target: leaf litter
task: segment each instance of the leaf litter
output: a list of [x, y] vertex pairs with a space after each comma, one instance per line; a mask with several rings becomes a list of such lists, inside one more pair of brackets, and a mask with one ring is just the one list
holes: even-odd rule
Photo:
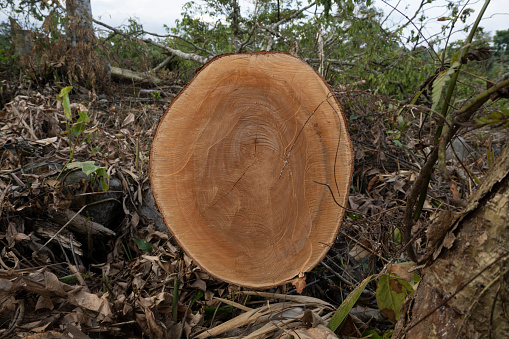
[[[32, 92], [19, 95], [0, 111], [0, 299], [0, 337], [35, 337], [42, 334], [83, 338], [103, 336], [113, 337], [190, 338], [336, 338], [341, 335], [356, 337], [373, 332], [381, 334], [391, 329], [399, 310], [389, 301], [411, 292], [415, 267], [404, 264], [398, 227], [402, 221], [406, 193], [423, 163], [433, 121], [417, 108], [403, 109], [390, 100], [355, 90], [343, 90], [337, 93], [345, 108], [356, 153], [355, 169], [348, 209], [338, 238], [321, 264], [311, 272], [294, 280], [295, 289], [289, 284], [265, 291], [250, 291], [215, 280], [196, 266], [166, 231], [151, 197], [148, 170], [149, 148], [158, 120], [168, 102], [155, 101], [149, 104], [130, 102], [121, 98], [92, 100], [70, 96], [71, 114], [77, 117], [85, 111], [89, 120], [80, 132], [83, 138], [74, 144], [66, 133], [64, 106], [56, 98], [57, 91], [46, 88], [44, 94]], [[455, 175], [452, 183], [431, 182], [422, 225], [433, 219], [441, 208], [453, 206], [470, 195], [476, 183], [467, 176]], [[467, 165], [470, 173], [481, 177], [487, 169], [485, 159], [471, 157]], [[394, 297], [380, 307], [375, 296], [385, 290]], [[94, 175], [98, 169], [104, 169], [104, 178], [108, 178], [107, 190]], [[486, 144], [478, 135], [470, 135], [467, 140], [475, 146]], [[386, 273], [384, 283], [378, 289], [372, 276]], [[445, 245], [433, 238], [431, 252]], [[65, 167], [73, 148], [75, 165]], [[419, 240], [425, 249], [427, 240], [424, 234]], [[114, 217], [101, 215], [98, 210], [105, 210]], [[454, 239], [450, 237], [445, 246], [451, 246]]]

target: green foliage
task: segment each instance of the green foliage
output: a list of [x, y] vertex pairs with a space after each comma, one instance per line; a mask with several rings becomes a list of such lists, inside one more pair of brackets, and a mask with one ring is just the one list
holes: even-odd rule
[[342, 303], [338, 308], [332, 317], [327, 325], [328, 328], [334, 331], [340, 326], [348, 314], [355, 304], [368, 283], [372, 281], [376, 276], [369, 276], [362, 281], [348, 296]]
[[[100, 36], [99, 43], [102, 47], [102, 51], [107, 59], [111, 62], [113, 66], [130, 69], [136, 71], [145, 72], [156, 66], [166, 58], [160, 49], [152, 45], [143, 42], [137, 39], [126, 39], [125, 37], [112, 33], [107, 36]], [[128, 35], [134, 37], [139, 37], [143, 31], [143, 27], [138, 18], [129, 18], [126, 24], [118, 29]]]
[[393, 236], [394, 240], [397, 244], [401, 244], [402, 240], [401, 230], [400, 232], [399, 228], [395, 228], [394, 231]]
[[144, 239], [140, 239], [136, 238], [137, 239], [134, 239], [136, 244], [139, 249], [147, 253], [151, 254], [153, 250], [152, 244]]
[[487, 126], [499, 128], [509, 128], [509, 109], [502, 108], [498, 111], [494, 111], [482, 117], [476, 118], [476, 123], [481, 126]]
[[71, 92], [72, 88], [72, 86], [67, 86], [69, 87], [62, 88], [60, 94], [57, 95], [57, 100], [61, 102], [64, 108], [64, 113], [66, 117], [68, 120], [72, 120], [71, 110], [70, 105], [69, 93]]
[[509, 29], [507, 30], [496, 31], [493, 41], [496, 49], [498, 53], [506, 55], [509, 51]]
[[409, 294], [413, 294], [414, 290], [408, 281], [407, 281], [393, 274], [391, 275], [382, 275], [379, 280], [376, 292], [376, 296], [378, 307], [382, 311], [393, 321], [397, 321], [401, 313], [400, 309], [404, 301]]
[[[70, 151], [69, 158], [63, 169], [80, 169], [88, 176], [92, 176], [94, 182], [97, 178], [104, 192], [108, 190], [108, 179], [107, 168], [105, 167], [95, 165], [94, 161], [76, 162], [70, 162], [74, 160], [74, 152], [76, 148], [83, 140], [82, 135], [86, 128], [86, 124], [90, 122], [90, 119], [87, 111], [82, 111], [81, 108], [78, 112], [78, 118], [74, 122], [71, 107], [69, 94], [72, 90], [72, 86], [67, 86], [69, 87], [62, 88], [60, 93], [57, 96], [57, 100], [61, 102], [64, 109], [64, 113], [66, 120], [61, 122], [66, 125], [66, 131], [64, 132], [68, 137], [69, 147]], [[91, 136], [87, 135], [85, 140], [89, 140]]]
[[0, 10], [10, 13], [13, 16], [23, 15], [29, 21], [27, 17], [33, 18], [38, 21], [42, 21], [46, 18], [45, 12], [51, 9], [52, 3], [48, 1], [20, 0], [6, 0], [4, 1], [0, 1]]
[[[396, 321], [401, 314], [400, 310], [401, 306], [408, 295], [414, 293], [413, 287], [420, 279], [419, 275], [414, 274], [414, 278], [411, 283], [399, 277], [395, 274], [390, 275], [381, 275], [378, 281], [376, 295], [377, 302], [379, 309], [389, 316], [392, 321]], [[338, 308], [329, 322], [327, 327], [333, 331], [340, 327], [342, 323], [355, 304], [368, 283], [374, 280], [378, 276], [372, 275], [364, 279], [347, 297]], [[386, 333], [382, 338], [390, 337], [390, 333]]]
[[[70, 274], [72, 275], [67, 275], [60, 278], [59, 277], [59, 281], [64, 282], [62, 283], [70, 284], [78, 282], [78, 280], [75, 274]], [[81, 272], [81, 276], [83, 279], [87, 279], [91, 277], [92, 276], [82, 273]]]
[[91, 181], [93, 182], [97, 179], [99, 179], [100, 184], [103, 191], [107, 191], [109, 187], [108, 186], [108, 179], [109, 177], [107, 173], [107, 168], [95, 165], [94, 161], [87, 161], [83, 162], [76, 162], [68, 163], [64, 168], [71, 169], [81, 169], [87, 176], [91, 176], [93, 180]]
[[[236, 14], [234, 1], [220, 0], [208, 0], [200, 6], [193, 2], [188, 3], [183, 7], [182, 19], [177, 21], [175, 28], [167, 28], [168, 32], [193, 42], [200, 50], [176, 38], [168, 38], [167, 43], [174, 48], [208, 57], [207, 51], [216, 54], [238, 51], [257, 51], [269, 48], [276, 51], [291, 52], [308, 61], [315, 67], [319, 67], [317, 38], [319, 33], [323, 36], [323, 47], [326, 57], [324, 77], [332, 84], [362, 83], [361, 88], [374, 90], [376, 94], [394, 96], [403, 98], [425, 80], [434, 67], [429, 58], [427, 49], [423, 48], [411, 50], [403, 46], [401, 32], [390, 32], [382, 27], [383, 14], [373, 7], [371, 1], [355, 0], [321, 0], [316, 2], [321, 6], [315, 8], [316, 15], [311, 11], [302, 12], [295, 18], [279, 26], [271, 31], [266, 28], [292, 15], [307, 4], [286, 0], [281, 0], [278, 7], [275, 1], [258, 1], [257, 6]], [[197, 66], [192, 62], [179, 60], [179, 66], [189, 70]]]
[[12, 58], [10, 54], [11, 44], [10, 28], [7, 22], [1, 22], [0, 25], [0, 65], [7, 65], [11, 63], [11, 58]]
[[68, 135], [69, 148], [70, 150], [69, 162], [73, 160], [74, 156], [74, 151], [77, 146], [81, 141], [81, 135], [85, 130], [85, 124], [90, 122], [87, 112], [80, 109], [78, 112], [79, 118], [74, 122], [71, 110], [69, 95], [72, 89], [72, 86], [67, 86], [69, 87], [62, 88], [61, 92], [57, 96], [57, 100], [61, 102], [63, 106], [66, 120], [61, 122], [66, 125], [66, 132], [64, 133]]

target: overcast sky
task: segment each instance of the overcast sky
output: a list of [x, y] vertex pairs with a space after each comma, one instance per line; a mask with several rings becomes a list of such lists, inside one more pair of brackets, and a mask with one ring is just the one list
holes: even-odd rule
[[[127, 19], [131, 17], [137, 17], [147, 31], [157, 33], [164, 33], [163, 25], [174, 26], [175, 20], [179, 18], [182, 11], [182, 6], [189, 0], [168, 0], [164, 1], [158, 0], [91, 0], [93, 14], [94, 18], [113, 26], [127, 24]], [[509, 0], [491, 0], [481, 25], [494, 34], [495, 31], [509, 29]], [[425, 35], [429, 36], [439, 31], [443, 22], [437, 22], [436, 18], [446, 15], [445, 6], [446, 0], [435, 0], [431, 6], [427, 5], [425, 14], [429, 17], [434, 19], [427, 22]], [[375, 0], [375, 5], [384, 11], [387, 16], [391, 12], [390, 19], [385, 22], [385, 27], [390, 28], [405, 21], [404, 17], [393, 11], [380, 0]], [[411, 18], [420, 0], [385, 0], [392, 4], [398, 4], [398, 9]], [[472, 23], [485, 0], [470, 0], [468, 7], [474, 8], [476, 12], [468, 19]], [[466, 33], [457, 33], [453, 40], [465, 38]], [[240, 0], [241, 6], [254, 1]], [[5, 13], [0, 13], [0, 21], [6, 20]], [[303, 0], [303, 4], [309, 2], [307, 0]], [[196, 0], [198, 4], [202, 0]]]
[[[146, 30], [158, 33], [164, 33], [163, 25], [174, 26], [175, 19], [179, 18], [182, 11], [182, 6], [189, 0], [171, 0], [167, 1], [147, 0], [143, 1], [137, 0], [92, 0], [93, 13], [94, 17], [113, 25], [119, 25], [127, 22], [126, 18], [133, 17], [138, 17]], [[502, 30], [509, 29], [509, 0], [491, 0], [490, 4], [485, 15], [481, 25], [489, 31], [493, 32], [497, 30]], [[420, 0], [403, 0], [399, 1], [387, 0], [390, 4], [398, 4], [398, 9], [410, 17], [415, 11]], [[425, 14], [431, 18], [437, 18], [446, 14], [445, 7], [446, 0], [436, 0], [431, 6], [427, 6]], [[483, 0], [470, 0], [468, 7], [474, 8], [477, 11], [469, 19], [470, 23], [474, 21], [477, 13], [478, 13], [485, 1]], [[443, 23], [432, 20], [427, 26], [428, 34], [432, 34], [438, 31]], [[404, 18], [396, 12], [391, 13], [392, 21], [385, 22], [387, 27], [400, 23]], [[391, 8], [383, 3], [381, 0], [376, 0], [374, 5], [383, 10], [386, 15], [391, 12]], [[466, 34], [458, 34], [458, 38], [463, 38]], [[197, 4], [202, 1], [196, 0]], [[303, 3], [309, 2], [304, 0]]]

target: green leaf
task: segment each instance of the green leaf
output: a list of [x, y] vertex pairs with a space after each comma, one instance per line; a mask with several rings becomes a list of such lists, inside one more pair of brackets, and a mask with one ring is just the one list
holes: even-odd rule
[[152, 253], [153, 248], [151, 243], [143, 239], [137, 239], [136, 237], [135, 242], [139, 249], [150, 254]]
[[404, 129], [406, 127], [405, 124], [404, 120], [402, 116], [398, 116], [397, 120], [398, 122], [398, 128], [400, 129]]
[[60, 94], [57, 95], [57, 100], [59, 100], [63, 104], [65, 116], [70, 120], [72, 119], [71, 111], [70, 107], [69, 94], [73, 87], [71, 86], [67, 86], [69, 87], [62, 88]]
[[399, 229], [400, 228], [395, 228], [393, 235], [394, 239], [394, 240], [397, 244], [401, 244], [402, 239], [401, 237], [401, 233]]
[[383, 337], [378, 334], [379, 333], [374, 330], [370, 330], [363, 332], [362, 336], [363, 338], [378, 339], [383, 339]]
[[75, 162], [71, 163], [66, 166], [69, 169], [78, 168], [82, 170], [85, 174], [90, 175], [93, 173], [95, 173], [100, 169], [105, 167], [97, 166], [94, 161], [86, 161], [84, 162]]
[[195, 302], [204, 296], [204, 294], [202, 290], [198, 290], [198, 291], [195, 295], [191, 300], [191, 304], [189, 306], [190, 310], [191, 309]]
[[420, 91], [416, 93], [416, 94], [412, 100], [411, 99], [410, 105], [414, 105], [417, 101], [420, 96], [424, 91], [424, 89]]
[[414, 273], [413, 278], [412, 284], [410, 285], [415, 286], [421, 279], [421, 278], [418, 274]]
[[[68, 284], [70, 284], [78, 281], [78, 280], [74, 274], [69, 275], [65, 276], [64, 276], [58, 279], [62, 282]], [[86, 279], [90, 277], [91, 276], [82, 273], [81, 276], [84, 279]]]
[[84, 112], [80, 111], [77, 113], [79, 113], [79, 117], [77, 121], [78, 122], [83, 122], [87, 123], [90, 122], [90, 119], [87, 113], [88, 112]]
[[104, 192], [108, 191], [109, 187], [108, 182], [108, 175], [106, 167], [100, 167], [96, 172], [100, 179], [100, 181], [101, 187]]
[[471, 45], [472, 44], [465, 44], [458, 49], [454, 55], [451, 60], [451, 69], [454, 69], [458, 67], [461, 63], [461, 58], [462, 56]]
[[401, 314], [400, 310], [403, 303], [407, 296], [407, 295], [415, 293], [409, 282], [395, 275], [391, 275], [389, 276], [385, 275], [380, 277], [376, 292], [377, 303], [380, 310], [387, 315], [390, 320], [394, 323], [398, 320]]
[[434, 110], [436, 107], [438, 103], [441, 96], [442, 90], [446, 82], [450, 79], [450, 75], [448, 74], [446, 70], [445, 70], [441, 72], [437, 75], [437, 76], [433, 82], [432, 101], [432, 105], [431, 109]]
[[328, 324], [327, 327], [333, 331], [335, 331], [342, 323], [350, 311], [353, 307], [368, 283], [372, 281], [375, 276], [373, 275], [364, 279], [348, 296], [339, 307], [336, 311], [331, 319]]

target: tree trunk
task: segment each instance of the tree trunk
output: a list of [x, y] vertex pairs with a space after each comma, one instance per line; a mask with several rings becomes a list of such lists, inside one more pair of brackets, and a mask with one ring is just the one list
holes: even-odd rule
[[353, 167], [353, 154], [344, 115], [338, 102], [326, 82], [305, 62], [288, 54], [278, 53], [252, 53], [220, 56], [205, 65], [173, 102], [160, 121], [152, 146], [150, 161], [150, 178], [155, 199], [168, 228], [185, 251], [206, 271], [224, 281], [252, 288], [262, 288], [281, 284], [310, 270], [320, 262], [334, 241], [345, 210], [336, 204], [326, 184], [330, 184], [339, 205], [346, 206]]
[[16, 20], [9, 16], [11, 30], [12, 44], [12, 49], [14, 53], [23, 56], [31, 51], [33, 46], [32, 35], [31, 31], [27, 30], [23, 30], [21, 26], [16, 22]]
[[455, 214], [443, 214], [441, 218], [428, 229], [428, 237], [439, 234], [443, 235], [429, 251], [430, 260], [424, 269], [421, 281], [413, 298], [405, 303], [402, 314], [397, 324], [393, 338], [509, 338], [509, 240], [509, 148], [506, 148], [476, 193], [462, 212]]
[[78, 42], [93, 43], [95, 39], [95, 37], [92, 20], [92, 9], [90, 0], [66, 0], [66, 7], [68, 22], [67, 37], [71, 45], [75, 47]]

